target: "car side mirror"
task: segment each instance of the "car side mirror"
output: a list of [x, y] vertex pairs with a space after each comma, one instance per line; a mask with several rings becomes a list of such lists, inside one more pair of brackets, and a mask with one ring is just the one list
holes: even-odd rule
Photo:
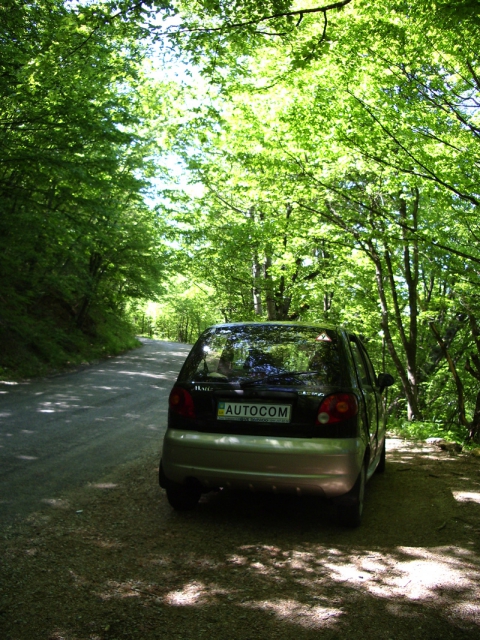
[[385, 388], [386, 388], [393, 385], [395, 381], [392, 375], [388, 373], [382, 373], [377, 376], [377, 387], [379, 388], [380, 392], [383, 392]]

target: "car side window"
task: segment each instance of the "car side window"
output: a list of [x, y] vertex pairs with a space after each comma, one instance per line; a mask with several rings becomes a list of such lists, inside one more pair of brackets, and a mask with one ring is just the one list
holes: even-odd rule
[[357, 370], [358, 376], [362, 384], [370, 385], [374, 384], [375, 377], [372, 366], [365, 351], [360, 344], [359, 344], [354, 336], [350, 336], [350, 343], [355, 363]]
[[377, 379], [373, 365], [367, 352], [364, 346], [360, 343], [359, 346], [364, 357], [365, 362], [370, 375], [371, 382], [372, 386], [376, 384]]

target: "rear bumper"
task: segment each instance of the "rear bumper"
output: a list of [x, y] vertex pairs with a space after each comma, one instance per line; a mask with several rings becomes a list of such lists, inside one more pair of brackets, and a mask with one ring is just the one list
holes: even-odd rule
[[168, 428], [164, 441], [162, 459], [163, 473], [168, 480], [182, 484], [193, 479], [201, 484], [205, 490], [223, 487], [264, 491], [292, 492], [299, 494], [316, 494], [331, 498], [345, 494], [352, 488], [359, 474], [364, 457], [365, 445], [361, 438], [321, 439], [281, 438], [201, 433]]

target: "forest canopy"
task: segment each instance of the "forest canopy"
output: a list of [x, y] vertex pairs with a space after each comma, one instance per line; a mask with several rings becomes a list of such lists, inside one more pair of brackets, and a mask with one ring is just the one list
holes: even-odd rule
[[396, 419], [426, 425], [431, 433], [454, 433], [456, 437], [477, 438], [480, 424], [479, 226], [480, 182], [480, 18], [479, 3], [467, 0], [428, 2], [348, 0], [336, 2], [288, 1], [72, 2], [44, 0], [21, 4], [7, 1], [0, 10], [2, 65], [0, 268], [0, 335], [4, 375], [41, 362], [58, 365], [130, 345], [134, 329], [169, 339], [192, 340], [211, 322], [255, 319], [329, 321], [363, 333], [378, 371], [389, 370], [398, 380], [388, 407]]

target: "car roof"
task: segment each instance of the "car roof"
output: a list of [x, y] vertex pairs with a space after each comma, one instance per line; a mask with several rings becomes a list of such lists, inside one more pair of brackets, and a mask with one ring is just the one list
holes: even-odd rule
[[259, 322], [251, 321], [240, 322], [220, 323], [211, 326], [208, 328], [224, 328], [231, 327], [254, 326], [289, 326], [308, 327], [322, 329], [327, 329], [336, 331], [345, 329], [329, 323], [309, 322], [287, 321], [263, 321]]

